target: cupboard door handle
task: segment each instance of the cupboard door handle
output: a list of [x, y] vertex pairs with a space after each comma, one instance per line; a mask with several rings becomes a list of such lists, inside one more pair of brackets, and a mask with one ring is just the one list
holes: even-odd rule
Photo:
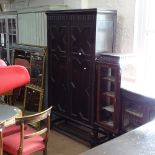
[[80, 52], [77, 54], [81, 56], [83, 54]]
[[74, 88], [75, 90], [76, 87], [73, 82], [70, 82], [70, 83], [73, 89]]

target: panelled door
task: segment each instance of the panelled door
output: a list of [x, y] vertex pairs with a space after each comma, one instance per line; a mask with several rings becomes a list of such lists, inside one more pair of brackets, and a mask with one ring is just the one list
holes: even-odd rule
[[53, 14], [52, 16], [48, 16], [48, 32], [49, 60], [49, 98], [50, 104], [56, 106], [55, 111], [66, 115], [75, 120], [78, 120], [83, 122], [89, 124], [93, 117], [92, 112], [93, 114], [94, 91], [93, 93], [94, 85], [94, 75], [95, 77], [94, 69], [95, 71], [94, 64], [95, 56], [94, 52], [95, 48], [95, 28], [96, 30], [95, 24], [96, 20], [95, 15], [73, 14]]
[[72, 118], [75, 118], [81, 121], [88, 123], [90, 122], [92, 115], [91, 117], [92, 111], [91, 113], [93, 103], [93, 99], [94, 93], [93, 95], [94, 74], [94, 59], [91, 59], [94, 57], [93, 53], [94, 55], [95, 34], [95, 17], [94, 20], [94, 24], [92, 21], [93, 16], [80, 14], [78, 15], [73, 15], [69, 18], [71, 18], [70, 29], [70, 55], [71, 61], [70, 59], [71, 64], [70, 67], [71, 73], [70, 78], [71, 98], [71, 114]]
[[53, 16], [48, 16], [48, 38], [49, 54], [49, 58], [48, 62], [50, 67], [49, 68], [49, 104], [54, 106], [56, 107], [55, 111], [65, 114], [69, 115], [69, 109], [70, 105], [69, 101], [68, 82], [68, 24], [69, 24], [67, 19], [68, 17], [64, 15], [60, 16], [61, 15], [51, 15]]

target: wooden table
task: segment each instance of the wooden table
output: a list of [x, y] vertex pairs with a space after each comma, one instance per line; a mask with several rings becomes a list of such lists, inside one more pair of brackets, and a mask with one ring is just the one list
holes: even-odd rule
[[5, 124], [5, 126], [7, 126], [11, 125], [15, 123], [15, 118], [18, 117], [22, 116], [22, 111], [18, 108], [17, 107], [3, 104], [0, 104], [0, 122], [5, 121], [6, 121]]
[[79, 154], [82, 155], [155, 155], [155, 121], [152, 121], [142, 126], [120, 136], [114, 139], [100, 145], [83, 153]]

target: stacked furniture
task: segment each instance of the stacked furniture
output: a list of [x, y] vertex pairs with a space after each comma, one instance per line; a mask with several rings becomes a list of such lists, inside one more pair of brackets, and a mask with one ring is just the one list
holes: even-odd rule
[[[24, 103], [23, 109], [25, 113], [30, 112], [40, 112], [44, 109], [42, 108], [48, 107], [43, 103], [46, 103], [47, 96], [45, 95], [44, 97], [45, 90], [47, 90], [47, 88], [45, 88], [46, 82], [46, 62], [47, 48], [45, 47], [32, 46], [28, 45], [23, 45], [19, 44], [14, 46], [14, 55], [13, 60], [14, 64], [22, 65], [26, 67], [28, 70], [30, 74], [31, 80], [30, 78], [30, 83], [28, 84], [24, 87], [14, 91], [14, 103], [18, 102], [18, 99], [20, 99], [19, 103], [20, 102]], [[23, 93], [19, 93], [22, 92], [24, 92]], [[23, 96], [22, 94], [23, 94], [25, 95]]]

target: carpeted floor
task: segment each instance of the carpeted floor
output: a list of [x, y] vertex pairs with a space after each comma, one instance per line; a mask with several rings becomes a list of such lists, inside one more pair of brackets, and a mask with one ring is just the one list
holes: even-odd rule
[[[90, 148], [85, 145], [82, 144], [77, 141], [74, 140], [68, 137], [53, 130], [51, 130], [51, 131], [48, 144], [48, 155], [78, 155], [78, 154], [87, 150], [90, 149]], [[34, 155], [42, 155], [42, 152], [39, 152]]]

